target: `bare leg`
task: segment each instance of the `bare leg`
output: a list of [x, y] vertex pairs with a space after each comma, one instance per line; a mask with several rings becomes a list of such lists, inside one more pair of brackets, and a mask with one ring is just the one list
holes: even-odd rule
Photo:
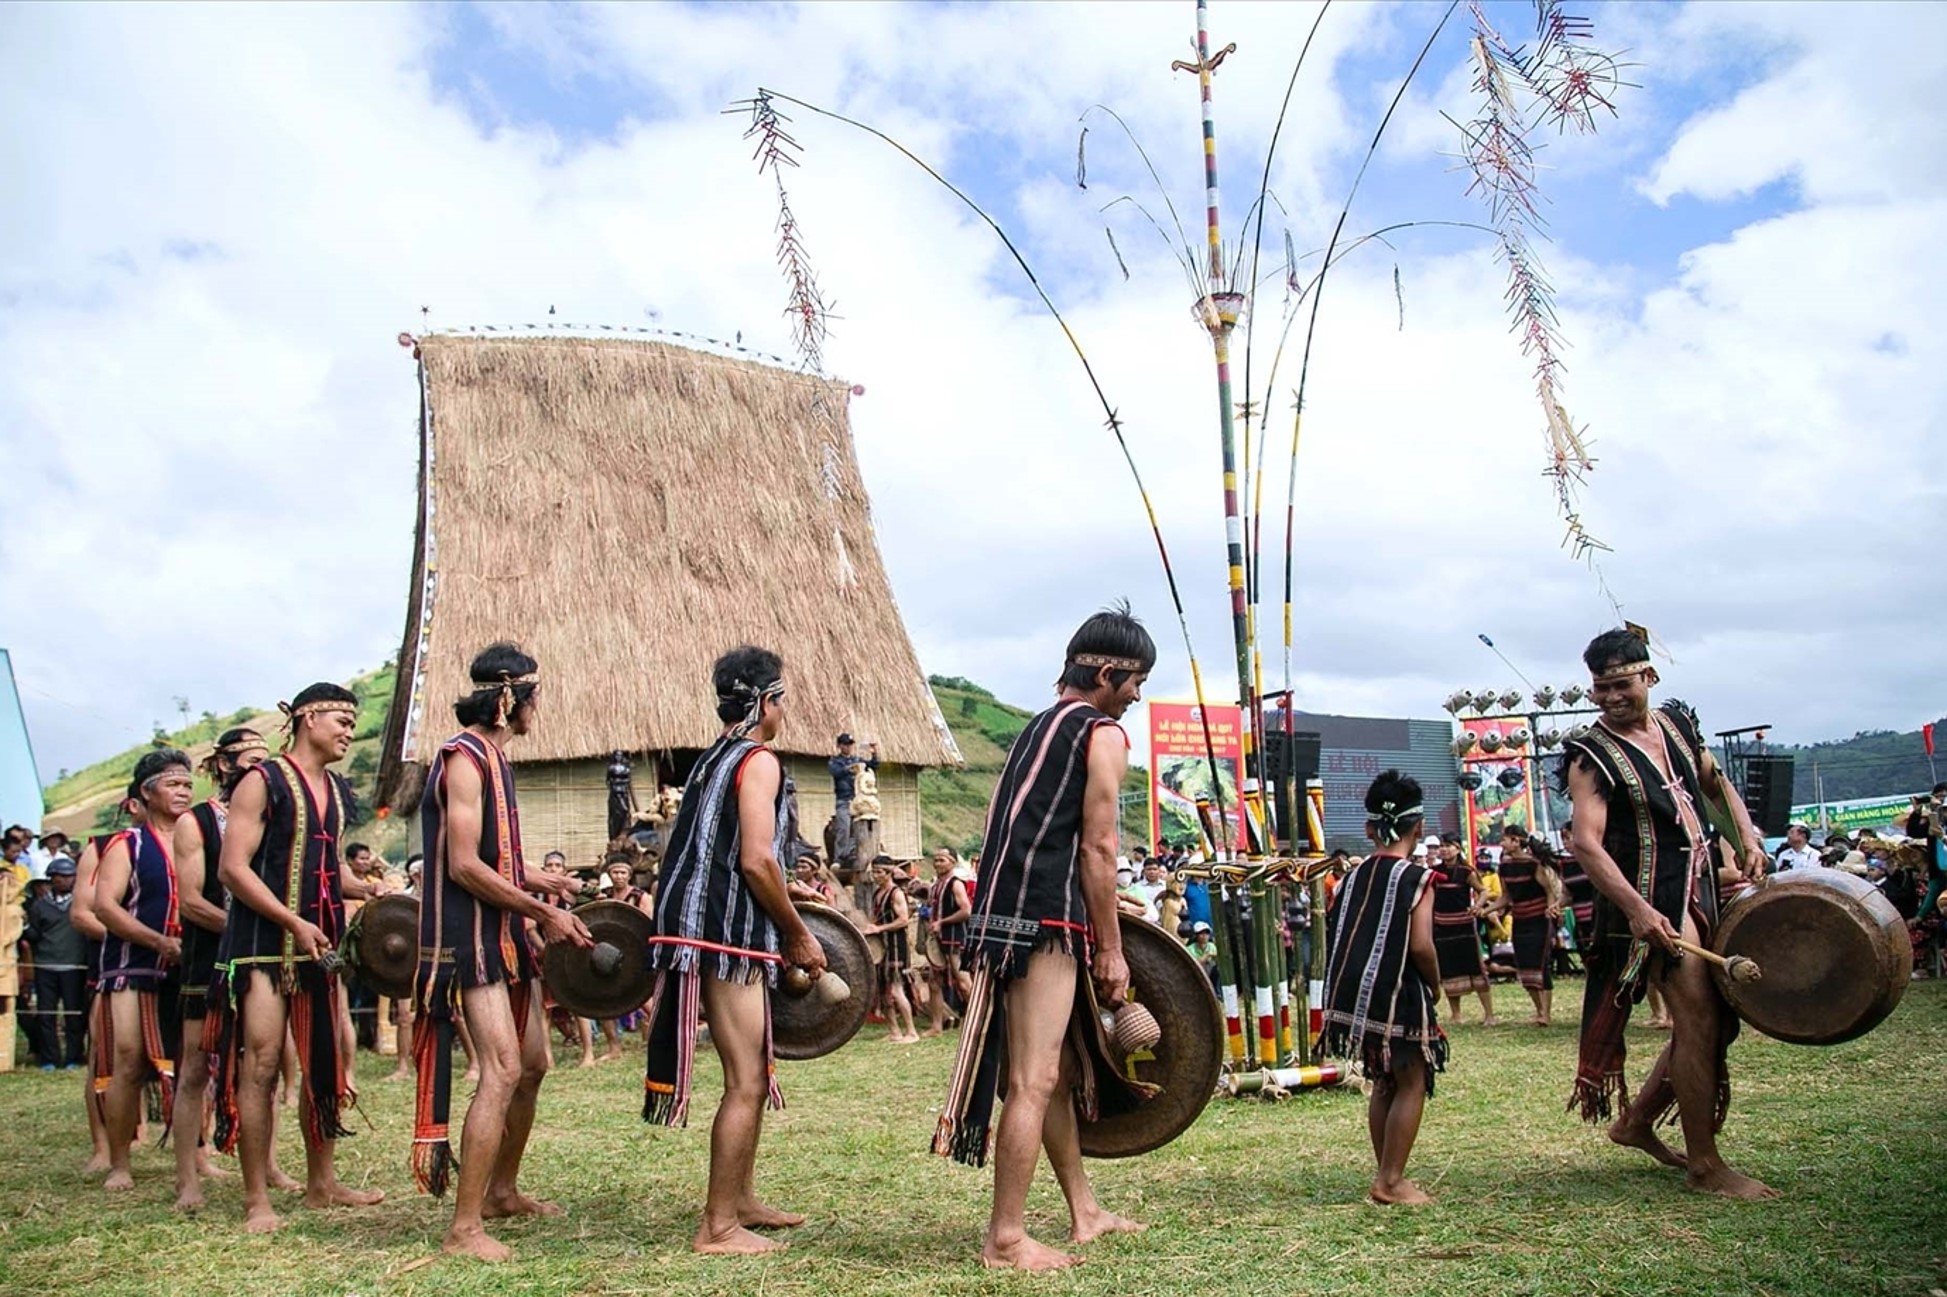
[[341, 982], [336, 999], [338, 1018], [338, 1045], [348, 1083], [355, 1089], [355, 1070], [358, 1048], [356, 1029], [352, 1015], [348, 989]]
[[[1710, 982], [1706, 965], [1700, 958], [1686, 957], [1675, 962], [1664, 978], [1664, 990], [1673, 1021], [1670, 1055], [1670, 1078], [1675, 1090], [1687, 1157], [1686, 1180], [1691, 1187], [1735, 1198], [1760, 1199], [1778, 1196], [1775, 1190], [1728, 1167], [1718, 1153], [1713, 1126], [1717, 1089], [1716, 1061], [1721, 1013], [1726, 1012]], [[1683, 931], [1684, 938], [1695, 943], [1698, 936], [1694, 922], [1686, 915]]]
[[84, 1174], [102, 1173], [110, 1170], [112, 1163], [104, 1115], [94, 1087], [94, 1070], [92, 1066], [83, 1066], [84, 1107], [91, 1139], [92, 1154], [82, 1170]]
[[1654, 1029], [1668, 1030], [1673, 1025], [1663, 992], [1660, 980], [1653, 978], [1648, 991], [1648, 1001], [1651, 1012], [1649, 1026]]
[[487, 1191], [499, 1164], [499, 1157], [510, 1120], [509, 1108], [522, 1073], [522, 1058], [507, 987], [502, 983], [461, 990], [463, 1016], [474, 1044], [470, 1057], [480, 1077], [464, 1119], [453, 1218], [442, 1246], [444, 1251], [494, 1262], [508, 1260], [512, 1250], [487, 1235], [483, 1221]]
[[575, 1021], [581, 1050], [580, 1067], [593, 1067], [598, 1061], [594, 1051], [593, 1039], [594, 1039], [593, 1025], [591, 1020], [577, 1017]]
[[283, 1107], [294, 1108], [298, 1105], [298, 1060], [294, 1039], [288, 1034], [288, 1027], [280, 1058], [279, 1074], [281, 1085], [280, 1102]]
[[1394, 1094], [1394, 1082], [1390, 1073], [1371, 1077], [1368, 1104], [1368, 1128], [1369, 1140], [1376, 1168], [1384, 1159], [1386, 1125]]
[[1672, 1046], [1666, 1044], [1635, 1100], [1617, 1116], [1608, 1131], [1608, 1138], [1619, 1145], [1639, 1149], [1665, 1165], [1682, 1170], [1687, 1164], [1684, 1155], [1674, 1151], [1657, 1135], [1651, 1118], [1646, 1109], [1646, 1100], [1660, 1090], [1668, 1077]]
[[928, 1007], [929, 1027], [925, 1035], [929, 1037], [936, 1037], [943, 1034], [946, 1005], [945, 1000], [945, 980], [949, 972], [945, 967], [934, 966], [929, 985]]
[[712, 1126], [709, 1177], [703, 1215], [692, 1245], [698, 1253], [747, 1254], [777, 1250], [786, 1244], [754, 1234], [744, 1221], [753, 1211], [765, 1211], [754, 1193], [754, 1163], [768, 1088], [763, 1056], [763, 1028], [767, 987], [761, 982], [727, 982], [705, 975], [701, 988], [702, 1006], [723, 1071], [724, 1094]]
[[465, 1016], [463, 1013], [456, 1021], [457, 1032], [467, 1064], [463, 1079], [468, 1083], [478, 1082], [481, 1074], [479, 1057]]
[[179, 1067], [173, 1107], [173, 1127], [176, 1159], [177, 1209], [188, 1212], [199, 1210], [203, 1204], [201, 1177], [206, 1149], [200, 1140], [204, 1130], [205, 1097], [209, 1081], [208, 1058], [201, 1048], [202, 1019], [185, 1019], [183, 1024]]
[[1448, 1015], [1450, 1023], [1458, 1025], [1461, 1020], [1461, 996], [1457, 993], [1449, 992], [1446, 996], [1448, 1004]]
[[913, 1030], [912, 1012], [905, 993], [903, 977], [895, 975], [888, 980], [885, 995], [885, 1011], [889, 1032], [888, 1039], [896, 1043], [904, 1043], [917, 1038]]
[[1538, 1025], [1547, 1026], [1552, 1023], [1552, 990], [1544, 989], [1538, 993], [1537, 1001], [1538, 1007]]
[[1108, 1233], [1139, 1233], [1146, 1226], [1104, 1210], [1098, 1202], [1085, 1170], [1079, 1145], [1079, 1130], [1072, 1097], [1073, 1067], [1066, 1050], [1062, 1051], [1062, 1071], [1044, 1117], [1042, 1143], [1068, 1206], [1071, 1219], [1071, 1241], [1084, 1245]]
[[406, 1000], [394, 1000], [393, 1004], [396, 1010], [395, 1044], [396, 1060], [395, 1070], [384, 1079], [391, 1080], [410, 1080], [415, 1076], [415, 1062], [411, 1046], [413, 1019], [411, 1004]]
[[274, 1092], [278, 1084], [284, 1051], [289, 1041], [286, 1003], [269, 979], [242, 972], [244, 980], [239, 1008], [243, 1045], [237, 1082], [240, 1169], [243, 1183], [244, 1229], [257, 1234], [276, 1230], [283, 1223], [269, 1205], [268, 1175], [273, 1137]]
[[1427, 1091], [1427, 1068], [1423, 1060], [1415, 1055], [1397, 1062], [1389, 1079], [1390, 1100], [1385, 1117], [1383, 1147], [1369, 1197], [1375, 1202], [1386, 1205], [1415, 1205], [1430, 1202], [1430, 1197], [1403, 1174], [1421, 1123]]
[[[558, 1205], [521, 1194], [517, 1185], [518, 1175], [535, 1116], [538, 1091], [552, 1063], [547, 1021], [537, 986], [529, 996], [527, 1029], [520, 1045], [520, 1073], [506, 1112], [506, 1125], [484, 1203], [486, 1217], [564, 1214]], [[579, 1020], [583, 1033], [591, 1033], [587, 1020]]]
[[1059, 1269], [1082, 1259], [1042, 1244], [1027, 1236], [1024, 1219], [1026, 1199], [1046, 1131], [1047, 1116], [1061, 1078], [1061, 1047], [1074, 1005], [1076, 966], [1072, 956], [1043, 951], [1030, 957], [1027, 973], [1006, 987], [1006, 1010], [1008, 1090], [996, 1133], [994, 1194], [990, 1219], [980, 1256], [984, 1266], [1036, 1270]]
[[121, 990], [110, 995], [109, 1008], [113, 1025], [114, 1052], [110, 1084], [105, 1097], [105, 1122], [110, 1154], [110, 1172], [102, 1187], [110, 1191], [130, 1190], [134, 1184], [130, 1168], [130, 1145], [135, 1138], [142, 1077], [148, 1065], [144, 1051], [138, 990]]
[[618, 1059], [622, 1056], [620, 1037], [616, 1021], [612, 1019], [601, 1020], [600, 1026], [605, 1043], [605, 1049], [599, 1061]]
[[1545, 1006], [1545, 992], [1535, 988], [1526, 988], [1534, 1008], [1535, 1013], [1532, 1021], [1534, 1025], [1547, 1025], [1547, 1012]]
[[[325, 1140], [314, 1147], [306, 1140], [307, 1174], [303, 1204], [311, 1208], [375, 1205], [384, 1199], [383, 1191], [359, 1190], [343, 1185], [335, 1175], [335, 1141]], [[323, 1012], [336, 1012], [336, 1024], [339, 1043], [344, 1052], [343, 1062], [348, 1086], [352, 1086], [352, 1056], [355, 1051], [356, 1041], [349, 1010], [344, 1007], [349, 1000], [344, 988], [341, 983], [319, 1008]]]
[[1498, 1021], [1493, 1011], [1491, 986], [1483, 984], [1478, 991], [1483, 1010], [1483, 1026], [1495, 1026]]

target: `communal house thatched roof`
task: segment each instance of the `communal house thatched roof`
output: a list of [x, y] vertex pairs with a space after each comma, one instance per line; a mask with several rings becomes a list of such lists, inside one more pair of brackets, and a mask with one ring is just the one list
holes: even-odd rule
[[513, 753], [522, 760], [573, 759], [631, 751], [702, 749], [720, 733], [708, 674], [720, 652], [749, 641], [782, 654], [790, 687], [783, 751], [823, 754], [841, 729], [878, 740], [885, 760], [928, 767], [960, 761], [905, 631], [879, 554], [848, 424], [848, 387], [827, 379], [660, 342], [548, 337], [431, 336], [421, 340], [422, 446], [420, 517], [404, 642], [381, 768], [381, 802], [402, 806], [415, 800], [422, 768], [454, 727], [450, 703], [466, 691], [469, 657], [495, 639], [513, 639], [540, 660], [544, 684], [538, 724]]

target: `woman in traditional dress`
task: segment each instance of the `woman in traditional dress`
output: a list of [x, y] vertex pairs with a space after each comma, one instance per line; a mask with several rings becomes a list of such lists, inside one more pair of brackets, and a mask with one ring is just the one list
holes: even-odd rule
[[1447, 998], [1451, 1020], [1459, 1022], [1462, 997], [1469, 992], [1478, 993], [1483, 1010], [1482, 1026], [1497, 1025], [1492, 1003], [1491, 984], [1484, 966], [1476, 920], [1485, 898], [1478, 874], [1466, 860], [1457, 843], [1442, 841], [1433, 846], [1437, 856], [1431, 872], [1434, 900], [1434, 937], [1443, 991]]

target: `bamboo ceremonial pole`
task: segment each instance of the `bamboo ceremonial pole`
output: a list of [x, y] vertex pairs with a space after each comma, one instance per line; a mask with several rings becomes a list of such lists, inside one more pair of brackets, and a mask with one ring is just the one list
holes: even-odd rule
[[[1222, 255], [1217, 158], [1211, 76], [1236, 46], [1229, 45], [1212, 57], [1209, 40], [1207, 0], [1197, 0], [1196, 64], [1176, 61], [1174, 69], [1196, 72], [1199, 78], [1206, 195], [1208, 255], [1207, 291], [1197, 305], [1198, 318], [1211, 336], [1217, 375], [1228, 573], [1240, 712], [1240, 801], [1257, 776], [1257, 719], [1253, 683], [1251, 632], [1245, 576], [1245, 550], [1233, 408], [1233, 388], [1229, 348], [1231, 334], [1246, 305], [1248, 297], [1227, 285]], [[1239, 816], [1246, 828], [1241, 846], [1246, 854], [1255, 854], [1262, 849], [1262, 838], [1251, 839], [1248, 814]], [[1252, 792], [1258, 803], [1257, 821], [1263, 822], [1260, 782]]]
[[1276, 917], [1270, 910], [1270, 887], [1260, 878], [1252, 882], [1248, 888], [1253, 934], [1253, 1007], [1257, 1025], [1256, 1048], [1257, 1065], [1261, 1067], [1275, 1067], [1279, 1060], [1274, 986], [1278, 979], [1272, 967], [1278, 945]]
[[1244, 1062], [1244, 1040], [1241, 1023], [1238, 969], [1240, 952], [1231, 931], [1225, 885], [1214, 877], [1208, 884], [1213, 934], [1217, 949], [1219, 976], [1219, 996], [1224, 1017], [1228, 1051], [1233, 1067], [1242, 1067]]

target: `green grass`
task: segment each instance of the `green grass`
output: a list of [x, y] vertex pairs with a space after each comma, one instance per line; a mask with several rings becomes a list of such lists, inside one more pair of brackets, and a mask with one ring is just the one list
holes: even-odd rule
[[[173, 1214], [166, 1153], [139, 1151], [136, 1192], [109, 1198], [77, 1172], [86, 1149], [74, 1074], [0, 1077], [8, 1119], [0, 1129], [0, 1290], [124, 1294], [804, 1294], [1294, 1294], [1524, 1297], [1529, 1294], [1924, 1294], [1947, 1285], [1937, 1208], [1947, 1195], [1939, 1093], [1947, 1040], [1947, 986], [1916, 984], [1894, 1018], [1863, 1040], [1826, 1050], [1783, 1046], [1748, 1033], [1732, 1051], [1736, 1095], [1724, 1145], [1733, 1162], [1785, 1192], [1772, 1204], [1736, 1204], [1686, 1192], [1678, 1176], [1611, 1145], [1561, 1111], [1572, 1067], [1573, 1029], [1460, 1026], [1410, 1170], [1439, 1200], [1423, 1210], [1373, 1208], [1360, 1200], [1371, 1170], [1358, 1091], [1313, 1092], [1280, 1104], [1216, 1100], [1177, 1142], [1142, 1159], [1090, 1165], [1104, 1203], [1152, 1223], [1148, 1234], [1096, 1243], [1080, 1269], [1038, 1280], [982, 1272], [973, 1262], [992, 1174], [949, 1164], [924, 1152], [949, 1063], [950, 1041], [894, 1048], [870, 1033], [829, 1058], [780, 1067], [789, 1110], [767, 1118], [759, 1185], [771, 1200], [811, 1214], [787, 1253], [763, 1259], [701, 1260], [686, 1251], [704, 1181], [714, 1064], [704, 1057], [698, 1120], [687, 1132], [645, 1128], [638, 1119], [641, 1055], [588, 1072], [560, 1069], [546, 1085], [525, 1184], [568, 1208], [567, 1217], [498, 1227], [517, 1257], [501, 1268], [431, 1257], [444, 1226], [444, 1206], [411, 1192], [408, 1092], [373, 1080], [381, 1063], [361, 1057], [370, 1129], [340, 1146], [344, 1177], [388, 1192], [379, 1208], [308, 1213], [287, 1201], [288, 1228], [270, 1240], [240, 1235], [237, 1180], [211, 1185], [209, 1209], [192, 1221]], [[1053, 1240], [1065, 1226], [1059, 1198], [1044, 1166], [1030, 1201], [1030, 1228]], [[1632, 1031], [1633, 1072], [1639, 1075], [1659, 1037]], [[303, 1163], [291, 1122], [281, 1128], [285, 1166]], [[1510, 1013], [1519, 992], [1499, 989]]]

